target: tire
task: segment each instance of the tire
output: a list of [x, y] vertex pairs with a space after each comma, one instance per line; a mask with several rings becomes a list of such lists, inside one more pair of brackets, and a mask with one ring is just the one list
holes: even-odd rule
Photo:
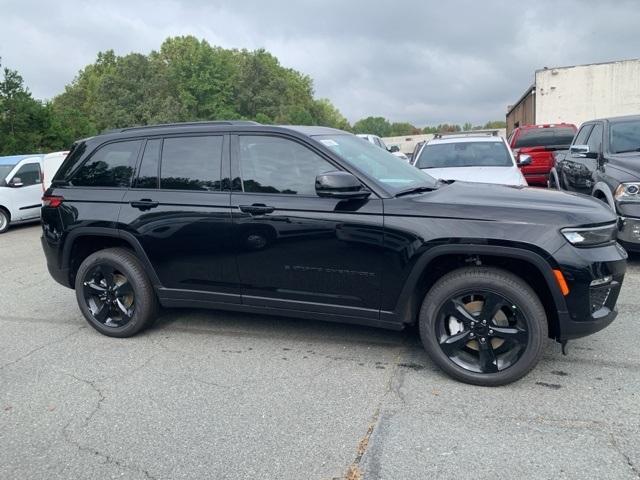
[[535, 367], [542, 355], [545, 341], [548, 335], [548, 325], [544, 307], [530, 286], [518, 277], [507, 271], [489, 267], [469, 267], [453, 271], [443, 276], [425, 296], [419, 315], [419, 329], [422, 342], [429, 356], [445, 373], [462, 382], [483, 386], [500, 386], [519, 380]]
[[0, 208], [0, 234], [4, 233], [9, 229], [10, 225], [10, 216], [8, 212], [3, 208]]
[[[75, 282], [76, 297], [81, 311], [90, 325], [104, 335], [123, 338], [132, 336], [150, 326], [158, 315], [158, 301], [153, 287], [140, 261], [131, 251], [121, 248], [110, 248], [93, 253], [84, 260], [78, 270]], [[111, 284], [115, 285], [108, 289]]]

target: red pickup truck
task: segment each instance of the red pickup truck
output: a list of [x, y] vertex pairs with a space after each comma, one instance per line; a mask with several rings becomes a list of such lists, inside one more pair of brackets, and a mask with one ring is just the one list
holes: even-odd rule
[[518, 163], [520, 154], [530, 155], [533, 162], [520, 168], [529, 185], [542, 186], [547, 186], [550, 172], [554, 165], [554, 151], [568, 149], [577, 130], [576, 125], [565, 123], [556, 124], [526, 125], [515, 128], [509, 137], [508, 142]]

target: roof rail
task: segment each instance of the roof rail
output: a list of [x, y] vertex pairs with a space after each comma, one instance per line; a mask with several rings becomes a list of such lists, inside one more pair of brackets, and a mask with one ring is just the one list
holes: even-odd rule
[[484, 130], [475, 130], [459, 132], [439, 132], [434, 134], [435, 139], [446, 137], [453, 137], [457, 136], [461, 137], [476, 136], [499, 136], [499, 129], [486, 129]]
[[186, 122], [171, 123], [141, 126], [128, 127], [120, 129], [112, 130], [109, 132], [124, 132], [148, 129], [169, 128], [173, 127], [190, 126], [226, 125], [246, 126], [255, 125], [261, 125], [257, 122], [244, 120], [222, 120], [218, 121], [208, 121]]

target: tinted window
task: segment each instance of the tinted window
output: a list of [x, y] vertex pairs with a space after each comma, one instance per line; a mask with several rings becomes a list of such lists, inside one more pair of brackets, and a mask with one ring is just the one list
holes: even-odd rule
[[220, 190], [221, 182], [220, 183], [223, 142], [223, 136], [200, 136], [194, 137], [165, 138], [162, 150], [161, 183], [161, 188], [169, 189], [216, 191]]
[[148, 141], [145, 147], [138, 177], [135, 187], [138, 188], [158, 188], [158, 176], [162, 139], [154, 139]]
[[570, 145], [575, 133], [575, 130], [571, 128], [559, 127], [557, 128], [539, 128], [522, 130], [516, 140], [514, 148], [548, 146], [557, 146]]
[[39, 164], [35, 163], [29, 163], [21, 166], [13, 178], [20, 178], [20, 179], [24, 186], [27, 186], [41, 183], [41, 175], [40, 168]]
[[592, 128], [592, 125], [585, 125], [584, 127], [583, 125], [575, 138], [574, 144], [577, 145], [585, 145], [589, 134]]
[[598, 152], [598, 153], [602, 151], [602, 144], [603, 128], [602, 124], [599, 123], [594, 126], [592, 131], [589, 137], [588, 144], [590, 152]]
[[82, 186], [119, 187], [128, 187], [140, 146], [142, 142], [141, 140], [121, 142], [108, 144], [100, 148], [80, 167], [71, 180], [71, 185]]
[[321, 173], [338, 170], [335, 167], [307, 148], [295, 142], [282, 138], [262, 136], [240, 136], [240, 164], [243, 181], [243, 191], [250, 192], [315, 195], [315, 177]]
[[610, 131], [611, 152], [616, 153], [640, 151], [640, 120], [621, 122], [611, 124]]
[[475, 167], [476, 166], [513, 166], [513, 163], [505, 145], [501, 142], [462, 142], [458, 143], [445, 143], [427, 144], [422, 150], [415, 165], [419, 168]]

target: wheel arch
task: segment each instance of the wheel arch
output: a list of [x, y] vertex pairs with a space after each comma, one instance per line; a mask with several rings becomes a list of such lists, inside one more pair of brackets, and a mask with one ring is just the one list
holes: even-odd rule
[[607, 184], [603, 182], [597, 182], [594, 186], [592, 191], [592, 195], [597, 198], [601, 198], [604, 197], [604, 199], [611, 209], [615, 212], [616, 210], [615, 203], [612, 192]]
[[564, 298], [557, 285], [552, 266], [544, 257], [537, 253], [523, 248], [487, 245], [458, 245], [442, 245], [425, 252], [416, 262], [399, 296], [394, 314], [398, 320], [406, 324], [414, 324], [418, 318], [419, 310], [425, 295], [442, 276], [449, 272], [462, 267], [473, 265], [494, 266], [514, 273], [532, 287], [544, 305], [548, 320], [550, 337], [556, 337], [559, 333], [559, 312], [566, 312], [567, 308]]
[[555, 166], [551, 168], [550, 173], [549, 172], [550, 177], [553, 177], [555, 184], [555, 188], [558, 190], [562, 190], [562, 186], [556, 169]]
[[117, 247], [127, 248], [134, 252], [137, 258], [141, 261], [145, 271], [154, 287], [161, 285], [156, 272], [138, 240], [130, 233], [108, 228], [98, 227], [76, 228], [68, 234], [63, 248], [61, 261], [62, 267], [68, 269], [70, 285], [74, 285], [76, 272], [81, 262], [92, 253], [106, 248]]

